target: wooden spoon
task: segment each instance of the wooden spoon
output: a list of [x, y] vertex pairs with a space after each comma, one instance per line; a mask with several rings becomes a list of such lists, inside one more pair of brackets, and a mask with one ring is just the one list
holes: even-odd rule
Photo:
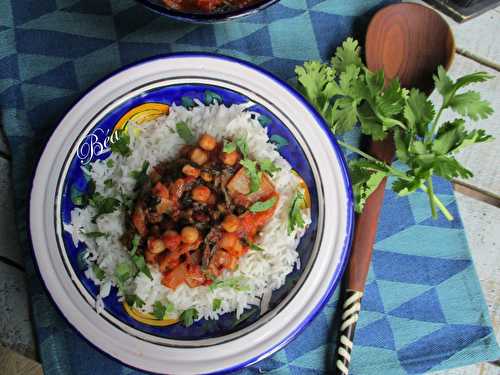
[[[433, 89], [433, 77], [439, 64], [448, 69], [452, 63], [455, 47], [452, 31], [444, 19], [435, 11], [422, 5], [410, 3], [402, 3], [388, 6], [377, 12], [369, 24], [365, 45], [367, 66], [371, 71], [384, 70], [386, 84], [396, 77], [400, 79], [402, 86], [408, 88], [415, 87], [429, 94]], [[355, 327], [359, 314], [377, 228], [380, 210], [383, 202], [386, 178], [367, 200], [363, 213], [357, 216], [353, 243], [346, 276], [346, 294], [343, 309], [340, 341], [338, 351], [337, 368], [341, 374], [348, 375]], [[389, 163], [393, 160], [395, 152], [392, 136], [388, 136], [384, 141], [370, 142], [367, 150], [372, 156]]]

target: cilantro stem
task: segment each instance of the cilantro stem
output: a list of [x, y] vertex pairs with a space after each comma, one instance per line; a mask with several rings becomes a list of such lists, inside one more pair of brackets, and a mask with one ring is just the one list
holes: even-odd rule
[[439, 120], [445, 108], [445, 104], [443, 102], [443, 104], [440, 108], [432, 124], [431, 131], [426, 134], [427, 140], [426, 138], [426, 143], [430, 143], [431, 142], [436, 130], [438, 123]]
[[364, 152], [358, 148], [354, 146], [352, 146], [342, 141], [338, 140], [338, 142], [341, 146], [346, 148], [363, 157], [373, 162], [385, 165], [391, 175], [395, 176], [407, 181], [412, 181], [412, 178], [408, 177], [405, 173], [392, 166], [387, 164], [376, 158]]
[[[432, 200], [440, 210], [448, 221], [450, 221], [454, 220], [454, 216], [450, 213], [446, 207], [437, 196], [433, 193], [432, 198]], [[424, 185], [423, 185], [419, 187], [423, 192], [428, 193], [429, 189]]]
[[431, 176], [427, 179], [428, 185], [428, 191], [427, 193], [429, 198], [432, 216], [435, 219], [437, 219], [437, 215], [435, 202], [433, 198], [435, 196], [433, 188], [432, 176]]
[[340, 145], [345, 148], [369, 160], [374, 162], [381, 163], [381, 161], [368, 154], [364, 152], [358, 148], [342, 141], [341, 140], [337, 140]]

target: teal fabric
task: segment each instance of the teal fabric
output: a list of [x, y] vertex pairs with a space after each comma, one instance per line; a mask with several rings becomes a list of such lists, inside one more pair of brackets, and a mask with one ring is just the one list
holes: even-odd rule
[[[12, 175], [14, 183], [19, 233], [27, 253], [26, 262], [35, 328], [45, 374], [134, 374], [140, 372], [124, 366], [99, 352], [83, 339], [69, 326], [51, 303], [36, 272], [29, 250], [27, 223], [27, 209], [32, 173], [45, 143], [61, 117], [88, 87], [117, 68], [155, 54], [182, 51], [210, 51], [236, 56], [260, 65], [286, 80], [292, 79], [294, 66], [306, 59], [327, 59], [341, 41], [351, 34], [362, 40], [369, 17], [388, 0], [285, 0], [254, 16], [234, 22], [212, 26], [203, 26], [174, 22], [150, 12], [131, 0], [0, 0], [0, 92], [1, 122], [12, 149]], [[500, 358], [500, 354], [469, 251], [451, 187], [447, 182], [435, 180], [435, 188], [441, 199], [456, 218], [453, 222], [431, 219], [425, 195], [418, 193], [401, 199], [387, 190], [360, 320], [356, 336], [351, 371], [356, 375], [389, 374], [416, 374]], [[240, 373], [309, 374], [331, 373], [338, 322], [334, 318], [338, 298], [336, 293], [307, 329], [283, 350]], [[345, 139], [357, 144], [357, 134], [349, 134]]]

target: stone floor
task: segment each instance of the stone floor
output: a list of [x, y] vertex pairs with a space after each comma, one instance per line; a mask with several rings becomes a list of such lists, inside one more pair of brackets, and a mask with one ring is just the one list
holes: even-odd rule
[[[456, 185], [456, 190], [465, 193], [456, 193], [458, 203], [478, 273], [496, 332], [500, 338], [500, 232], [498, 228], [500, 221], [500, 171], [498, 162], [500, 154], [500, 44], [493, 34], [500, 32], [500, 7], [464, 24], [458, 24], [447, 18], [455, 34], [458, 53], [451, 69], [452, 76], [479, 70], [485, 70], [497, 77], [481, 87], [482, 95], [493, 103], [497, 113], [491, 118], [481, 124], [497, 137], [494, 142], [477, 147], [461, 155], [460, 159], [469, 168], [476, 172], [474, 178], [468, 182], [473, 186], [464, 188], [459, 180]], [[30, 321], [28, 302], [26, 293], [22, 258], [15, 234], [16, 232], [12, 219], [13, 215], [12, 196], [9, 175], [9, 150], [0, 134], [0, 373], [7, 375], [14, 374], [42, 374], [41, 368], [36, 362], [36, 351]], [[500, 375], [500, 367], [487, 363], [436, 373], [442, 375]]]

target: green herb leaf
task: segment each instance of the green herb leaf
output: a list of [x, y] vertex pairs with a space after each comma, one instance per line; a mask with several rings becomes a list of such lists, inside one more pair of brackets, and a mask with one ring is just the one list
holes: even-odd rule
[[449, 106], [456, 112], [463, 116], [466, 116], [475, 121], [488, 118], [493, 112], [493, 110], [489, 102], [481, 100], [480, 94], [474, 91], [467, 91], [467, 92], [453, 96], [449, 102]]
[[272, 177], [274, 173], [279, 171], [282, 169], [279, 167], [273, 162], [269, 159], [264, 159], [259, 161], [259, 166], [261, 171], [266, 173], [270, 175]]
[[160, 301], [156, 301], [153, 306], [153, 314], [155, 317], [156, 318], [160, 320], [164, 319], [166, 312], [166, 308]]
[[169, 314], [167, 313], [172, 313], [175, 309], [175, 307], [173, 303], [169, 302], [166, 305], [166, 313]]
[[103, 214], [107, 214], [111, 213], [117, 209], [120, 205], [120, 201], [115, 198], [102, 196], [101, 194], [96, 192], [92, 196], [89, 200], [89, 204], [97, 210], [96, 218], [97, 217]]
[[110, 148], [112, 152], [115, 152], [125, 157], [127, 157], [131, 155], [131, 150], [129, 146], [130, 144], [130, 137], [128, 133], [127, 128], [123, 128], [125, 129], [118, 131], [117, 138], [115, 141], [110, 144]]
[[89, 237], [92, 238], [96, 238], [106, 236], [106, 234], [102, 232], [97, 231], [94, 231], [90, 232], [84, 232], [84, 235]]
[[136, 254], [131, 256], [133, 262], [139, 271], [140, 272], [144, 274], [151, 280], [153, 280], [150, 270], [145, 261], [144, 257], [141, 255]]
[[249, 208], [250, 211], [255, 213], [256, 212], [262, 212], [267, 210], [273, 207], [277, 201], [277, 198], [278, 197], [274, 196], [269, 199], [265, 201], [258, 201], [252, 204]]
[[87, 205], [88, 201], [88, 197], [86, 193], [79, 190], [77, 186], [73, 184], [70, 190], [70, 196], [72, 203], [76, 206], [83, 206]]
[[223, 288], [225, 287], [234, 289], [238, 291], [248, 291], [249, 287], [245, 284], [246, 280], [246, 278], [242, 276], [237, 276], [239, 277], [233, 277], [227, 278], [223, 280], [214, 279], [212, 283], [212, 284], [209, 285], [209, 290], [212, 291], [218, 288]]
[[223, 152], [228, 153], [234, 152], [236, 150], [237, 146], [235, 143], [230, 141], [224, 140]]
[[96, 278], [100, 281], [101, 281], [105, 278], [105, 274], [104, 270], [101, 269], [97, 264], [93, 263], [92, 264], [92, 270]]
[[135, 255], [137, 251], [138, 247], [140, 243], [141, 238], [140, 235], [136, 234], [135, 234], [131, 242], [132, 247], [129, 253], [130, 253], [131, 256]]
[[130, 294], [132, 295], [127, 295], [126, 294], [125, 299], [128, 305], [132, 307], [137, 306], [135, 307], [142, 308], [145, 304], [145, 302], [135, 294]]
[[262, 179], [261, 173], [257, 168], [257, 163], [254, 161], [248, 159], [244, 159], [240, 161], [240, 163], [245, 169], [247, 174], [250, 179], [250, 193], [252, 193], [258, 191], [260, 187], [261, 181], [261, 177]]
[[222, 301], [220, 300], [222, 299], [214, 298], [212, 302], [212, 311], [216, 311], [220, 309]]
[[108, 168], [112, 168], [114, 165], [114, 161], [112, 159], [108, 158], [106, 161], [106, 165]]
[[250, 249], [261, 252], [265, 250], [264, 249], [256, 244], [252, 242], [249, 242], [250, 248]]
[[360, 48], [357, 41], [352, 38], [347, 38], [342, 44], [342, 46], [338, 47], [334, 56], [331, 61], [333, 67], [336, 71], [340, 72], [344, 72], [348, 67], [353, 65], [357, 67], [362, 67], [363, 63], [360, 57]]
[[120, 283], [124, 283], [133, 277], [135, 273], [135, 271], [132, 264], [131, 263], [126, 261], [126, 262], [119, 263], [115, 269], [115, 275], [117, 279]]
[[349, 167], [354, 196], [355, 198], [355, 212], [361, 212], [367, 199], [370, 195], [378, 186], [384, 177], [386, 177], [388, 173], [382, 162], [380, 164], [361, 159], [360, 159], [349, 162]]
[[431, 122], [435, 115], [434, 107], [432, 103], [425, 94], [416, 89], [411, 89], [408, 99], [404, 108], [404, 116], [408, 123], [410, 129], [412, 129], [419, 137], [424, 137], [428, 130], [428, 124]]
[[302, 210], [305, 206], [305, 199], [303, 194], [301, 191], [297, 191], [292, 201], [288, 216], [288, 232], [289, 236], [296, 228], [304, 228], [305, 224], [302, 214]]
[[132, 171], [131, 171], [129, 175], [136, 180], [136, 188], [138, 187], [142, 187], [144, 184], [148, 179], [148, 174], [147, 172], [149, 167], [149, 163], [146, 159], [146, 161], [144, 161], [142, 166], [140, 170]]
[[194, 308], [190, 308], [184, 311], [183, 311], [181, 315], [180, 314], [180, 319], [182, 323], [185, 327], [190, 327], [198, 317], [198, 311]]
[[186, 122], [181, 121], [176, 124], [176, 130], [178, 135], [183, 139], [185, 143], [191, 145], [196, 143], [196, 138], [195, 136], [187, 125]]
[[247, 143], [245, 139], [241, 137], [240, 137], [236, 139], [235, 142], [243, 157], [243, 159], [247, 159], [248, 157], [249, 152], [249, 148]]
[[105, 187], [110, 188], [112, 188], [114, 185], [114, 183], [112, 179], [106, 179], [104, 182]]

